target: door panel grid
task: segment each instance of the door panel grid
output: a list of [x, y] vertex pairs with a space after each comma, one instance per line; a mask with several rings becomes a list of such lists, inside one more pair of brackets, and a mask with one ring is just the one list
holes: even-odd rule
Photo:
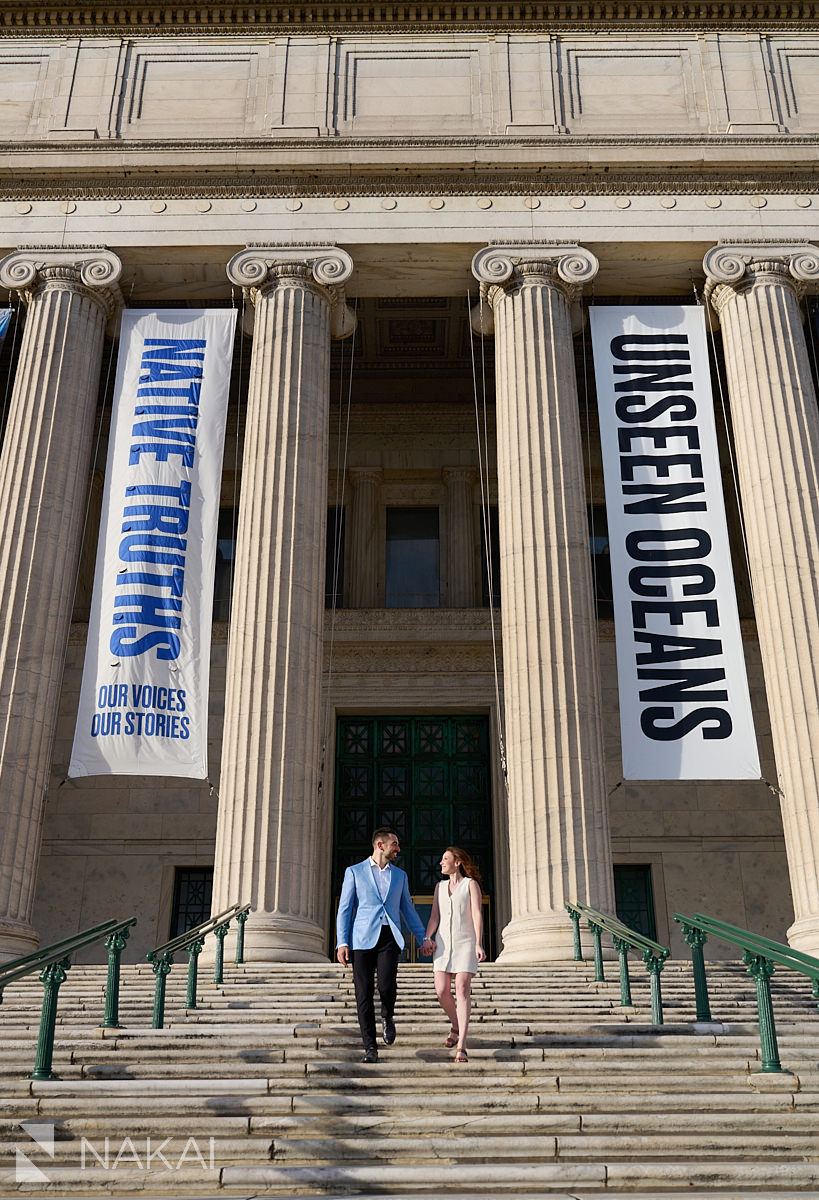
[[487, 717], [483, 716], [441, 717], [342, 717], [338, 719], [334, 852], [334, 892], [338, 896], [345, 867], [366, 857], [372, 830], [383, 824], [394, 828], [403, 846], [399, 863], [407, 872], [412, 893], [429, 894], [441, 877], [439, 869], [440, 855], [448, 844], [458, 844], [478, 860], [485, 892], [492, 892], [492, 830]]

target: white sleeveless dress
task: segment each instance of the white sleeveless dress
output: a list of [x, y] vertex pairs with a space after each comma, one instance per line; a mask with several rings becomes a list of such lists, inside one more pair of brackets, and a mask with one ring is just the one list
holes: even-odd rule
[[478, 965], [476, 950], [476, 933], [472, 917], [469, 878], [462, 878], [451, 896], [449, 892], [449, 880], [443, 880], [436, 886], [440, 919], [438, 929], [434, 934], [436, 949], [433, 960], [433, 970], [452, 973], [467, 972], [475, 975]]

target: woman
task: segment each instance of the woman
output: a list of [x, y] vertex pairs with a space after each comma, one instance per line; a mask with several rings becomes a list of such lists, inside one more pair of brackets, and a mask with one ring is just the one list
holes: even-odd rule
[[[436, 947], [433, 963], [436, 992], [440, 1003], [451, 1023], [451, 1030], [444, 1044], [449, 1048], [456, 1047], [455, 1063], [468, 1062], [466, 1043], [471, 1004], [471, 980], [479, 965], [486, 957], [482, 944], [483, 931], [480, 874], [467, 853], [457, 847], [448, 847], [443, 853], [440, 868], [446, 879], [436, 885], [431, 914], [426, 931], [427, 939], [434, 937]], [[453, 1000], [451, 987], [453, 976], [455, 980], [455, 996]]]

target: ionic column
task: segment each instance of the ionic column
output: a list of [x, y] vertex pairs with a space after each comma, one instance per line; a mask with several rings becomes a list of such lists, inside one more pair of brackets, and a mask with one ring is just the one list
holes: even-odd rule
[[597, 636], [588, 537], [586, 502], [570, 309], [583, 284], [595, 276], [598, 264], [593, 255], [577, 246], [519, 245], [484, 249], [473, 260], [473, 272], [482, 285], [484, 331], [491, 313], [495, 334], [501, 586], [512, 919], [503, 931], [504, 961], [534, 962], [573, 957], [572, 929], [563, 905], [571, 899], [614, 913], [613, 884], [606, 801]]
[[460, 608], [475, 607], [476, 601], [475, 562], [476, 558], [475, 535], [475, 510], [473, 490], [477, 472], [472, 467], [453, 467], [443, 469], [443, 479], [447, 488], [448, 510], [448, 602], [450, 607]]
[[248, 960], [307, 961], [324, 957], [325, 934], [320, 909], [327, 882], [317, 877], [324, 815], [319, 789], [321, 738], [320, 694], [323, 650], [325, 542], [327, 501], [330, 333], [350, 333], [342, 286], [353, 270], [349, 255], [333, 247], [270, 247], [253, 247], [234, 256], [227, 269], [231, 282], [249, 289], [256, 312], [248, 396], [226, 687], [226, 700], [214, 880], [214, 913], [239, 900], [253, 905], [244, 936]]
[[29, 250], [12, 253], [0, 262], [0, 285], [19, 291], [28, 308], [0, 463], [0, 837], [0, 961], [30, 952], [40, 941], [30, 922], [37, 875], [44, 798], [48, 787], [52, 749], [81, 542], [106, 322], [119, 306], [120, 260], [107, 250]]
[[379, 583], [383, 566], [383, 555], [378, 537], [379, 524], [378, 497], [383, 473], [379, 468], [358, 467], [347, 470], [352, 489], [350, 548], [349, 558], [350, 574], [348, 593], [350, 608], [373, 608], [379, 604]]
[[796, 920], [787, 933], [793, 947], [819, 955], [819, 642], [819, 421], [799, 303], [806, 282], [819, 282], [819, 253], [813, 245], [728, 245], [714, 247], [705, 257], [706, 289], [721, 324], [755, 611], [779, 782], [784, 834]]

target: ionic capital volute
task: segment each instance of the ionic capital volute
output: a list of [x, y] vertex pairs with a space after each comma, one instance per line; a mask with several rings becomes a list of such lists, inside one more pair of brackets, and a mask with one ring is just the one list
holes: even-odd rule
[[573, 243], [551, 243], [517, 242], [485, 247], [473, 257], [472, 272], [481, 285], [481, 303], [472, 310], [471, 322], [474, 333], [485, 334], [493, 332], [493, 309], [499, 298], [512, 289], [534, 285], [552, 287], [562, 292], [570, 304], [575, 304], [581, 297], [583, 286], [594, 279], [599, 269], [599, 263], [595, 255], [583, 247]]
[[761, 240], [757, 242], [723, 241], [707, 252], [702, 262], [706, 278], [705, 294], [717, 314], [731, 296], [762, 283], [777, 284], [788, 289], [800, 298], [809, 285], [819, 285], [819, 251], [811, 242], [785, 242], [774, 240]]
[[351, 256], [338, 246], [313, 244], [281, 245], [254, 245], [236, 253], [227, 265], [227, 274], [231, 283], [241, 287], [253, 304], [284, 280], [291, 286], [301, 286], [323, 296], [329, 305], [331, 336], [336, 339], [348, 337], [354, 332], [356, 325], [355, 315], [346, 302], [345, 286], [352, 274], [354, 266]]
[[19, 294], [25, 304], [30, 304], [37, 295], [46, 290], [72, 291], [88, 296], [101, 305], [108, 320], [122, 308], [123, 301], [118, 284], [122, 273], [122, 263], [117, 255], [103, 247], [22, 247], [0, 260], [0, 285]]

